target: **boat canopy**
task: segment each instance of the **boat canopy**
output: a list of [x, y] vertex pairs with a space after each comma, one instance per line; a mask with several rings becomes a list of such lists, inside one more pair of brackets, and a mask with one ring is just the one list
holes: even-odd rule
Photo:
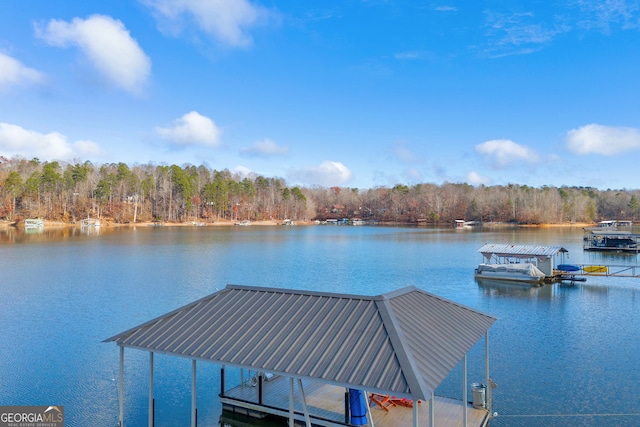
[[486, 244], [478, 250], [485, 258], [488, 262], [492, 257], [505, 258], [513, 258], [522, 260], [529, 259], [536, 259], [540, 261], [553, 257], [559, 254], [568, 252], [568, 250], [562, 247], [552, 246], [522, 245], [506, 244]]

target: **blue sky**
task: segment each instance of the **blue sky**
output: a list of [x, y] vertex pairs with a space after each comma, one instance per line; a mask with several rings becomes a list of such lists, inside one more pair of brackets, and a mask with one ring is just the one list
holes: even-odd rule
[[489, 185], [522, 184], [533, 186], [590, 186], [602, 189], [639, 189], [640, 181], [640, 7], [638, 1], [615, 0], [521, 1], [426, 1], [328, 0], [323, 2], [222, 0], [12, 1], [2, 2], [0, 17], [0, 155], [50, 161], [144, 164], [203, 164], [214, 169], [284, 178], [288, 184], [369, 188], [402, 184], [458, 182]]

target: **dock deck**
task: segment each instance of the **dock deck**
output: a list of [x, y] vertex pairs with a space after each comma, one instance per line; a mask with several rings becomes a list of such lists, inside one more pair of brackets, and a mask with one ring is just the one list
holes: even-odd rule
[[[263, 383], [263, 405], [258, 404], [258, 387], [248, 386], [239, 386], [227, 391], [220, 398], [224, 410], [255, 416], [270, 414], [287, 418], [289, 413], [289, 399], [290, 391], [288, 378], [277, 377]], [[315, 381], [304, 380], [303, 385], [308, 410], [313, 424], [331, 427], [348, 425], [345, 421], [345, 388]], [[400, 406], [390, 407], [388, 413], [375, 404], [370, 407], [373, 424], [377, 427], [411, 427], [413, 423], [413, 408]], [[464, 427], [463, 410], [465, 406], [462, 401], [448, 398], [435, 397], [435, 424], [456, 427]], [[467, 405], [467, 427], [482, 427], [488, 425], [489, 411]], [[419, 402], [418, 417], [419, 421], [418, 425], [425, 426], [429, 425], [429, 411], [430, 401]], [[298, 424], [304, 420], [301, 395], [296, 382], [294, 407]]]

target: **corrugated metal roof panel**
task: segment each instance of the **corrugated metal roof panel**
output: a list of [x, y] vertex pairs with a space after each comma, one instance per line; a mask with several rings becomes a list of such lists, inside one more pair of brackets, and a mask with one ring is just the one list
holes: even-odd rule
[[330, 383], [420, 399], [429, 399], [431, 393], [463, 356], [488, 329], [496, 319], [412, 287], [374, 297], [229, 285], [223, 290], [108, 339], [123, 346], [171, 354], [301, 378], [311, 378]]
[[565, 248], [561, 247], [551, 246], [523, 245], [504, 244], [485, 244], [477, 251], [484, 254], [494, 254], [498, 256], [525, 256], [538, 257], [542, 256], [549, 257], [554, 256], [562, 252], [568, 252]]
[[402, 294], [389, 300], [397, 320], [397, 324], [403, 335], [405, 347], [414, 361], [417, 369], [430, 389], [435, 389], [457, 364], [468, 350], [482, 337], [494, 322], [494, 318], [425, 292], [414, 292], [409, 294]]

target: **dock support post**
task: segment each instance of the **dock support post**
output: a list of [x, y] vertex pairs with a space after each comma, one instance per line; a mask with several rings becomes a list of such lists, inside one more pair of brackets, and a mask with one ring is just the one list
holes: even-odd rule
[[[419, 402], [418, 401], [414, 401], [412, 411], [413, 409], [413, 425], [414, 427], [418, 427], [419, 423], [419, 417], [418, 406]], [[372, 426], [373, 427], [373, 423]]]
[[467, 427], [468, 414], [468, 410], [467, 381], [467, 353], [465, 353], [463, 360], [463, 427]]
[[430, 427], [435, 427], [435, 408], [434, 410], [435, 402], [435, 394], [433, 390], [431, 393], [431, 398], [429, 410], [430, 423]]
[[350, 421], [350, 393], [348, 388], [345, 389], [344, 398], [344, 410], [345, 424], [349, 425]]
[[[224, 364], [221, 368], [220, 377], [221, 378], [220, 383], [221, 390], [220, 391], [220, 396], [224, 396], [225, 394], [225, 387], [226, 389], [225, 380], [225, 369]], [[241, 381], [241, 385], [244, 386], [244, 385]]]
[[118, 396], [119, 400], [119, 421], [118, 423], [119, 427], [124, 427], [123, 416], [124, 384], [124, 346], [120, 346], [120, 359], [119, 382], [119, 392]]
[[294, 381], [293, 377], [290, 377], [290, 382], [289, 409], [289, 427], [294, 427]]
[[311, 427], [311, 423], [308, 409], [306, 401], [306, 397], [304, 391], [302, 381], [301, 379], [298, 379], [298, 385], [301, 393], [303, 405], [304, 414], [306, 425], [306, 427]]
[[485, 361], [486, 389], [487, 408], [489, 412], [489, 416], [491, 417], [493, 413], [492, 408], [492, 383], [490, 378], [489, 359], [489, 336], [488, 329], [485, 333]]
[[149, 362], [149, 408], [148, 423], [148, 427], [154, 427], [154, 353], [150, 351]]
[[197, 420], [196, 397], [196, 361], [194, 358], [192, 361], [192, 393], [191, 416], [191, 427], [197, 427]]
[[363, 393], [365, 397], [366, 409], [370, 427], [374, 427], [374, 423], [373, 420], [369, 403], [368, 393], [364, 390], [362, 390]]

